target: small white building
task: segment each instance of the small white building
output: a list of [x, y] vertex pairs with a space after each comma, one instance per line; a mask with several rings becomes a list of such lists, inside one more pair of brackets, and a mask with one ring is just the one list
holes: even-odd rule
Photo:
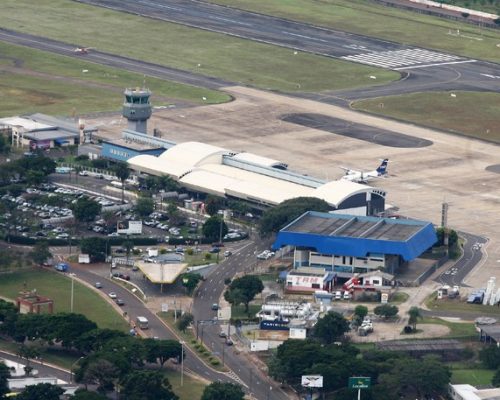
[[375, 287], [391, 286], [394, 279], [394, 275], [380, 271], [376, 270], [365, 273], [359, 274], [358, 278], [362, 280], [362, 285], [367, 286], [377, 286]]
[[330, 292], [332, 291], [335, 274], [322, 269], [306, 268], [298, 268], [288, 272], [285, 283], [285, 291], [293, 293], [293, 292], [304, 293], [313, 293], [318, 290], [324, 290]]
[[466, 384], [459, 384], [455, 385], [449, 384], [449, 391], [450, 397], [454, 400], [496, 400], [500, 398], [500, 388], [482, 389], [478, 389], [473, 386]]

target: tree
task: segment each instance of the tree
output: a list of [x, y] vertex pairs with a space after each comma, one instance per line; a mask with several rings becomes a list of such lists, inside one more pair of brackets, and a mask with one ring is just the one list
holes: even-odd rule
[[10, 336], [10, 337], [14, 337], [16, 332], [16, 323], [19, 316], [17, 308], [13, 303], [5, 301], [0, 298], [0, 333], [6, 334]]
[[408, 324], [412, 326], [414, 332], [415, 330], [416, 332], [416, 328], [418, 320], [418, 319], [422, 317], [420, 311], [418, 307], [413, 306], [408, 310], [409, 318]]
[[119, 372], [118, 368], [111, 362], [106, 359], [98, 359], [93, 362], [89, 363], [85, 368], [83, 373], [83, 377], [82, 381], [86, 384], [90, 384], [97, 385], [97, 391], [103, 394], [110, 391], [114, 389], [114, 381], [118, 378]]
[[329, 212], [332, 208], [323, 200], [317, 198], [307, 197], [300, 197], [284, 201], [277, 206], [265, 211], [260, 222], [259, 231], [262, 236], [267, 236], [278, 231], [283, 227], [307, 211]]
[[393, 317], [397, 315], [399, 310], [396, 306], [387, 304], [383, 304], [383, 305], [378, 306], [374, 309], [374, 313], [379, 316], [383, 316], [385, 318]]
[[201, 400], [243, 400], [245, 394], [240, 385], [229, 383], [218, 382], [214, 382], [209, 385], [205, 387], [202, 395]]
[[72, 397], [69, 398], [72, 400], [107, 400], [109, 399], [105, 396], [101, 394], [83, 389], [77, 389], [75, 393]]
[[107, 228], [116, 228], [118, 220], [118, 217], [114, 212], [110, 211], [106, 211], [101, 214], [102, 219], [106, 222], [105, 223]]
[[101, 205], [95, 201], [90, 199], [86, 197], [80, 197], [76, 203], [71, 205], [71, 209], [76, 220], [80, 222], [89, 222], [94, 220], [97, 215], [101, 212]]
[[490, 345], [482, 348], [479, 352], [479, 357], [480, 361], [484, 364], [486, 368], [491, 369], [496, 369], [500, 368], [500, 348], [494, 345]]
[[354, 312], [355, 316], [356, 316], [361, 320], [365, 319], [364, 318], [368, 313], [368, 309], [367, 307], [362, 305], [359, 305], [355, 307]]
[[500, 368], [497, 370], [492, 378], [492, 385], [495, 387], [500, 387]]
[[16, 396], [16, 399], [21, 400], [59, 400], [64, 391], [61, 387], [47, 383], [42, 383], [40, 384], [27, 386], [20, 394]]
[[152, 362], [158, 362], [162, 368], [166, 362], [170, 359], [180, 359], [182, 352], [182, 345], [178, 341], [172, 340], [164, 340], [146, 339], [147, 357], [147, 361]]
[[158, 371], [134, 370], [134, 371], [125, 376], [122, 383], [121, 397], [126, 400], [156, 400], [160, 399], [165, 400], [177, 400], [178, 398], [172, 390], [170, 383], [163, 373]]
[[135, 208], [136, 212], [142, 217], [146, 217], [154, 211], [154, 204], [153, 199], [152, 199], [148, 197], [139, 197], [137, 200]]
[[97, 328], [86, 332], [79, 335], [75, 342], [75, 348], [80, 351], [84, 353], [96, 352], [102, 350], [106, 343], [111, 340], [120, 337], [126, 337], [127, 335], [123, 332], [117, 330]]
[[122, 188], [122, 192], [121, 201], [123, 205], [124, 203], [124, 197], [125, 181], [129, 178], [130, 174], [130, 170], [125, 162], [119, 162], [114, 165], [113, 170], [116, 175], [120, 181], [122, 185], [121, 190]]
[[9, 143], [4, 135], [0, 135], [0, 153], [4, 154], [9, 152], [10, 151], [10, 147]]
[[26, 365], [24, 368], [26, 375], [29, 376], [32, 369], [30, 361], [40, 356], [40, 350], [36, 347], [32, 345], [26, 345], [22, 344], [18, 349], [17, 353], [19, 357], [26, 360]]
[[227, 234], [228, 230], [227, 226], [221, 217], [217, 216], [213, 216], [205, 220], [207, 221], [203, 224], [202, 231], [203, 235], [210, 240], [217, 241], [221, 238]]
[[182, 332], [186, 332], [185, 331], [193, 321], [194, 319], [193, 315], [189, 313], [183, 313], [179, 319], [178, 318], [177, 325], [178, 329], [182, 331]]
[[86, 238], [82, 238], [80, 242], [80, 246], [81, 252], [85, 254], [89, 254], [90, 258], [94, 261], [105, 261], [107, 253], [107, 244], [106, 239], [98, 237], [90, 237]]
[[347, 320], [340, 314], [335, 312], [330, 311], [323, 317], [318, 320], [314, 328], [314, 337], [319, 338], [323, 343], [329, 344], [339, 340], [349, 329], [349, 324]]
[[242, 277], [234, 279], [229, 286], [229, 288], [224, 294], [224, 298], [230, 303], [236, 306], [242, 302], [245, 306], [245, 312], [248, 314], [249, 304], [258, 293], [261, 293], [264, 288], [263, 284], [260, 278], [254, 275], [247, 275]]
[[47, 262], [48, 259], [52, 258], [52, 254], [50, 253], [48, 243], [45, 241], [38, 241], [35, 245], [33, 249], [30, 253], [30, 257], [33, 261], [34, 262], [39, 265], [42, 265]]
[[0, 399], [6, 399], [5, 395], [9, 393], [10, 391], [8, 383], [8, 379], [10, 378], [10, 369], [2, 362], [0, 362]]
[[205, 210], [207, 214], [211, 216], [215, 216], [222, 205], [220, 200], [217, 198], [213, 196], [208, 196], [205, 202]]
[[191, 295], [198, 284], [203, 278], [200, 274], [196, 273], [186, 273], [181, 276], [182, 285], [186, 288], [189, 295]]

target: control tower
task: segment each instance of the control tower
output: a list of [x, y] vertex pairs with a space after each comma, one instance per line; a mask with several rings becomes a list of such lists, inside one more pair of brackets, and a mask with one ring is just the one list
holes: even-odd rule
[[151, 90], [144, 88], [139, 88], [133, 89], [127, 88], [124, 92], [125, 99], [123, 105], [122, 114], [128, 121], [128, 129], [142, 133], [147, 134], [147, 121], [150, 117], [152, 113], [152, 108], [149, 100], [151, 95]]

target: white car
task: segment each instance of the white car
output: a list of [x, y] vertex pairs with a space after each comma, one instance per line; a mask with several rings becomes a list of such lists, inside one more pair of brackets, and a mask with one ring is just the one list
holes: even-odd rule
[[117, 298], [117, 294], [115, 292], [111, 292], [107, 295], [112, 299], [116, 299]]

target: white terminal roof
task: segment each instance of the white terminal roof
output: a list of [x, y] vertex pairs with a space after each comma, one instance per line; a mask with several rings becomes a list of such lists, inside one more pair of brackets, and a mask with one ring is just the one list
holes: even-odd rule
[[500, 398], [500, 388], [482, 389], [478, 389], [468, 384], [459, 384], [455, 385], [450, 385], [453, 389], [460, 397], [461, 399], [468, 400], [488, 400], [486, 399], [496, 400]]
[[157, 263], [147, 263], [140, 261], [136, 263], [136, 264], [143, 274], [145, 274], [149, 281], [156, 283], [174, 283], [178, 276], [184, 272], [187, 268], [189, 264], [183, 263], [174, 264], [172, 263], [163, 264]]
[[240, 161], [248, 162], [269, 167], [280, 166], [284, 164], [278, 160], [273, 159], [257, 155], [252, 153], [243, 152], [235, 155], [233, 158]]
[[15, 126], [19, 126], [23, 127], [27, 131], [32, 131], [43, 130], [56, 129], [55, 126], [45, 124], [37, 122], [27, 118], [19, 117], [9, 117], [0, 119], [0, 125]]
[[130, 158], [128, 162], [132, 169], [157, 176], [168, 175], [185, 187], [193, 190], [220, 196], [229, 196], [267, 205], [276, 205], [286, 200], [298, 197], [314, 197], [319, 198], [336, 207], [350, 196], [360, 193], [372, 192], [373, 188], [344, 180], [328, 182], [318, 187], [313, 187], [297, 183], [278, 177], [270, 176], [254, 171], [223, 164], [223, 155], [233, 155], [232, 158], [267, 168], [271, 165], [284, 165], [281, 162], [249, 153], [235, 154], [229, 150], [214, 146], [195, 142], [187, 142], [173, 146], [158, 157], [150, 155], [141, 155]]

